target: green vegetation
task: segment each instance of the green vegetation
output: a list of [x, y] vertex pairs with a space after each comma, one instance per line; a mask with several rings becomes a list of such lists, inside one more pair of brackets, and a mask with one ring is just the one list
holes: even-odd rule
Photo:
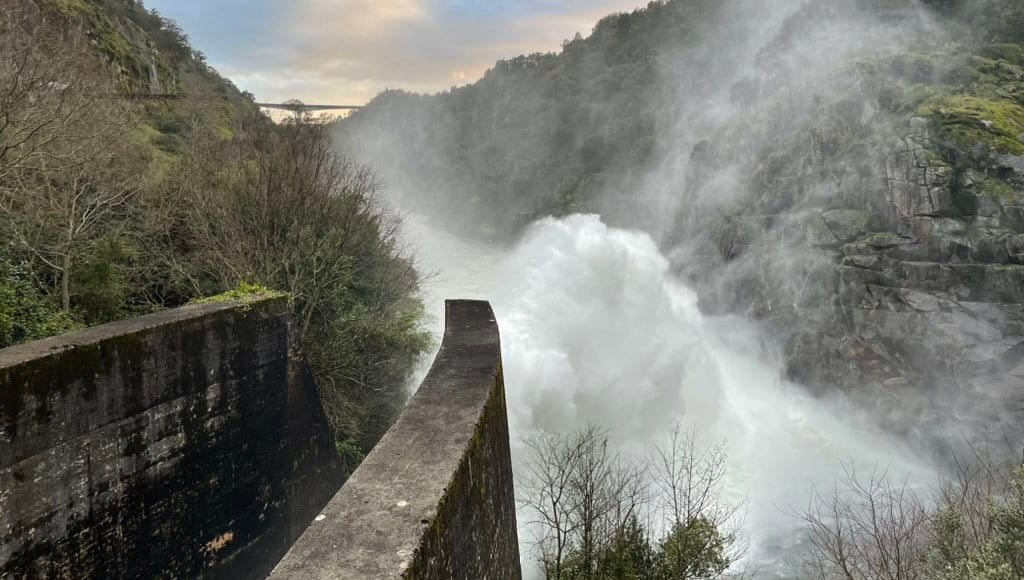
[[23, 342], [63, 333], [80, 328], [81, 324], [59, 309], [59, 305], [50, 297], [43, 294], [31, 279], [32, 273], [28, 266], [19, 267], [0, 261], [0, 349]]
[[[396, 237], [401, 223], [375, 202], [380, 190], [371, 170], [339, 155], [323, 126], [300, 123], [276, 125], [261, 115], [253, 102], [206, 65], [179, 27], [133, 0], [13, 0], [0, 16], [0, 54], [17, 56], [12, 67], [0, 67], [0, 86], [26, 89], [0, 92], [0, 108], [7, 119], [0, 133], [0, 347], [191, 302], [253, 299], [258, 296], [286, 296], [295, 318], [298, 340], [310, 363], [345, 460], [357, 463], [389, 426], [406, 400], [405, 382], [429, 341], [420, 326], [419, 277]], [[174, 94], [173, 100], [140, 101], [96, 98], [96, 94], [151, 94]]]
[[336, 442], [336, 448], [338, 452], [342, 473], [353, 473], [366, 456], [366, 452], [356, 444], [350, 440]]
[[878, 578], [925, 578], [939, 580], [983, 579], [992, 580], [1015, 580], [1024, 577], [1024, 471], [1019, 464], [991, 462], [989, 458], [975, 457], [957, 465], [955, 477], [944, 482], [936, 498], [926, 498], [906, 484], [892, 481], [883, 471], [863, 477], [851, 470], [830, 495], [814, 497], [806, 511], [797, 515], [806, 521], [811, 548], [805, 559], [805, 571], [809, 578], [863, 580]]
[[235, 288], [213, 296], [209, 296], [191, 300], [190, 303], [195, 304], [205, 304], [227, 302], [234, 302], [251, 303], [260, 300], [269, 298], [284, 297], [285, 293], [276, 291], [260, 284], [242, 281]]
[[1004, 181], [992, 178], [987, 178], [975, 187], [979, 194], [989, 196], [998, 201], [1007, 202], [1013, 202], [1018, 198], [1019, 194], [1012, 186]]
[[1024, 577], [1024, 469], [1018, 469], [1004, 494], [990, 498], [981, 515], [989, 526], [980, 538], [974, 536], [972, 514], [967, 512], [973, 507], [949, 502], [942, 505], [935, 514], [933, 524], [935, 529], [930, 558], [935, 578], [939, 580], [958, 580], [964, 578], [987, 580], [1014, 580]]
[[644, 461], [632, 462], [610, 450], [607, 433], [593, 426], [570, 436], [538, 431], [525, 440], [528, 452], [517, 489], [522, 495], [519, 499], [536, 535], [533, 550], [547, 578], [555, 580], [668, 580], [724, 577], [738, 571], [733, 569], [744, 547], [735, 518], [739, 507], [725, 503], [721, 496], [725, 476], [726, 456], [724, 447], [699, 448], [694, 434], [677, 427], [668, 436], [665, 445], [656, 447]]
[[993, 100], [972, 96], [944, 96], [927, 101], [918, 110], [918, 114], [932, 119], [940, 135], [944, 138], [949, 139], [965, 149], [969, 149], [976, 144], [985, 144], [997, 153], [1024, 154], [1024, 143], [1019, 136], [1024, 133], [1024, 107], [1014, 102]]

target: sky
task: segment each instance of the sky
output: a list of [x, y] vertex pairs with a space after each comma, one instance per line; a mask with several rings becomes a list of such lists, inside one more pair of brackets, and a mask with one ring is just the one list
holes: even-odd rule
[[430, 93], [475, 82], [496, 60], [534, 52], [557, 51], [563, 41], [579, 32], [587, 36], [599, 18], [611, 13], [629, 11], [647, 2], [639, 0], [146, 0], [145, 5], [178, 22], [190, 37], [194, 47], [207, 55], [208, 62], [242, 89], [252, 92], [259, 101], [283, 101], [296, 98], [310, 104], [363, 105], [383, 89], [394, 88]]

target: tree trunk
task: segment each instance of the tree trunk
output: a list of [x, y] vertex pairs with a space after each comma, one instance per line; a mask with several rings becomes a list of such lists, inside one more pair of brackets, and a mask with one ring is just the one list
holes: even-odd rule
[[66, 253], [63, 258], [61, 284], [62, 298], [62, 308], [65, 313], [70, 313], [70, 281], [71, 259], [70, 253]]

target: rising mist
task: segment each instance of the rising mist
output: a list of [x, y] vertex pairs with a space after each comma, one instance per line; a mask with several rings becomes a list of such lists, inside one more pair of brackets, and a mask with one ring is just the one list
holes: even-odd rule
[[438, 278], [426, 294], [432, 304], [456, 291], [492, 300], [501, 326], [513, 438], [538, 427], [569, 431], [590, 423], [606, 426], [625, 454], [640, 454], [681, 418], [710, 442], [726, 439], [730, 452], [729, 495], [747, 501], [750, 558], [780, 577], [801, 536], [783, 508], [803, 502], [814, 487], [829, 487], [846, 465], [882, 465], [921, 488], [935, 482], [953, 449], [995, 437], [1014, 440], [1012, 393], [1021, 380], [1009, 372], [1019, 361], [1020, 284], [1012, 245], [1021, 229], [1013, 204], [989, 192], [1024, 187], [1024, 175], [1013, 172], [1020, 146], [962, 134], [958, 113], [998, 133], [991, 120], [955, 108], [964, 94], [996, 103], [983, 84], [1003, 82], [976, 59], [1000, 60], [988, 45], [1003, 38], [977, 14], [998, 10], [995, 2], [973, 5], [977, 13], [936, 2], [884, 1], [731, 0], [724, 2], [655, 2], [633, 14], [612, 16], [599, 23], [590, 37], [567, 41], [559, 55], [533, 55], [500, 62], [477, 84], [430, 97], [390, 91], [338, 127], [339, 141], [351, 154], [379, 168], [397, 206], [417, 213], [410, 236]]

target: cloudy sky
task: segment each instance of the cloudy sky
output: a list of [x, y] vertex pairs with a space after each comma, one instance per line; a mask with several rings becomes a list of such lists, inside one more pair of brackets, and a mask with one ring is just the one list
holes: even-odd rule
[[562, 41], [580, 32], [586, 36], [600, 17], [613, 12], [627, 11], [647, 3], [642, 0], [146, 0], [146, 5], [178, 21], [190, 36], [195, 47], [207, 54], [209, 62], [241, 88], [253, 92], [259, 100], [274, 101], [298, 98], [308, 103], [363, 104], [384, 88], [400, 88], [421, 92], [433, 92], [473, 82], [498, 59], [532, 52], [557, 50]]

